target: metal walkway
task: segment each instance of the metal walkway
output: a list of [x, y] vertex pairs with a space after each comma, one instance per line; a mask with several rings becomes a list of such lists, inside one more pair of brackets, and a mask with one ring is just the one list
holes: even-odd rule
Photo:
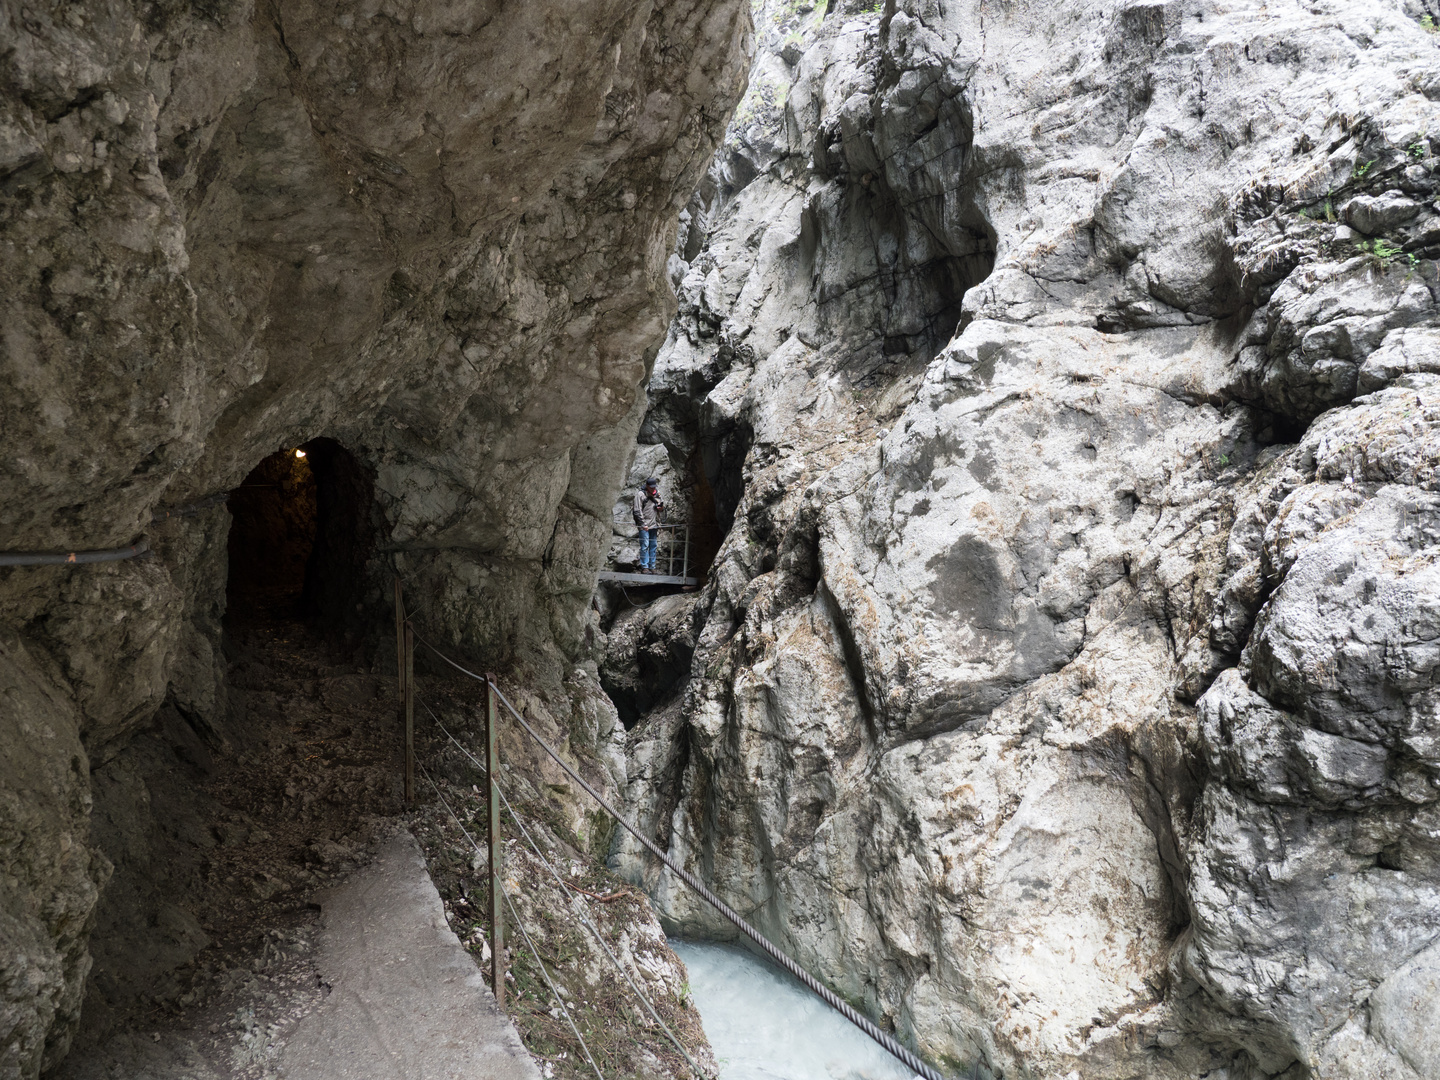
[[713, 529], [711, 525], [692, 525], [686, 521], [658, 525], [653, 567], [660, 573], [644, 574], [606, 569], [598, 571], [598, 580], [617, 582], [630, 585], [676, 585], [689, 587], [698, 586], [700, 579], [690, 575], [691, 531]]
[[699, 585], [699, 579], [693, 577], [656, 574], [642, 574], [603, 570], [598, 572], [598, 579], [604, 581], [614, 581], [627, 584], [642, 585], [655, 585], [659, 584], [670, 585], [695, 586]]

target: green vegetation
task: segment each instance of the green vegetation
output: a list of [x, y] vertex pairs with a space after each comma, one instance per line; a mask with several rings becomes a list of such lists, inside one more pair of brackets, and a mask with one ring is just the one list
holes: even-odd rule
[[1371, 159], [1361, 164], [1357, 164], [1354, 169], [1353, 175], [1353, 179], [1360, 180], [1365, 178], [1375, 164], [1378, 159]]
[[1405, 253], [1401, 247], [1383, 238], [1376, 238], [1372, 240], [1360, 241], [1357, 245], [1361, 250], [1379, 260], [1382, 265], [1386, 267], [1398, 257], [1405, 257], [1412, 268], [1418, 264], [1418, 258], [1412, 253]]
[[1439, 27], [1434, 19], [1430, 14], [1422, 15], [1419, 21], [1421, 26], [1430, 33], [1440, 32], [1440, 25]]
[[1415, 160], [1421, 160], [1427, 156], [1429, 149], [1428, 138], [1421, 138], [1410, 144], [1406, 149], [1408, 156]]

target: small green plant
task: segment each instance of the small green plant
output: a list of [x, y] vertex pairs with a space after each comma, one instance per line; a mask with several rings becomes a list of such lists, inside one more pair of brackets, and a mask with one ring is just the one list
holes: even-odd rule
[[[1386, 266], [1397, 257], [1406, 254], [1401, 247], [1383, 238], [1377, 238], [1372, 240], [1362, 241], [1357, 245], [1361, 250], [1373, 256]], [[1416, 258], [1410, 254], [1409, 261], [1413, 267], [1416, 263]]]
[[1425, 14], [1420, 19], [1420, 25], [1427, 31], [1431, 33], [1435, 33], [1440, 30], [1440, 26], [1437, 26], [1436, 20], [1430, 14]]
[[1337, 219], [1334, 209], [1332, 200], [1327, 197], [1323, 209], [1325, 220], [1330, 223], [1335, 223]]
[[1375, 164], [1378, 159], [1371, 159], [1361, 164], [1357, 164], [1354, 169], [1353, 175], [1353, 179], [1360, 180], [1365, 178]]
[[1227, 467], [1230, 465], [1231, 461], [1229, 454], [1221, 454], [1218, 458], [1218, 463], [1223, 467]]
[[1427, 156], [1429, 147], [1427, 139], [1422, 138], [1415, 141], [1406, 148], [1407, 154], [1414, 160], [1421, 160]]

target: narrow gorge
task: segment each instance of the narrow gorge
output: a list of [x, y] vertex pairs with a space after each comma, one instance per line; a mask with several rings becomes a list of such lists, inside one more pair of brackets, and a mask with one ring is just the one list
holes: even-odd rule
[[[836, 992], [948, 1075], [1011, 1080], [1422, 1080], [1440, 1075], [1440, 13], [1432, 0], [656, 0], [561, 5], [490, 0], [80, 0], [0, 3], [0, 1078], [272, 1076], [289, 1009], [328, 992], [308, 966], [318, 898], [403, 826], [421, 842], [449, 924], [472, 951], [473, 866], [439, 807], [475, 779], [421, 715], [429, 787], [403, 799], [395, 700], [394, 583], [429, 640], [514, 688], [517, 708], [665, 851]], [[501, 733], [506, 782], [659, 993], [703, 1068], [717, 1073], [665, 934], [728, 942], [736, 933], [520, 735]], [[637, 559], [629, 499], [649, 476], [690, 531], [696, 588], [607, 580]], [[637, 1033], [606, 1076], [690, 1076], [684, 1062], [617, 1005], [615, 1031]], [[522, 909], [582, 974], [597, 959], [544, 921], [563, 897], [515, 854]], [[548, 998], [516, 1020], [547, 1076], [592, 1076], [547, 1019]], [[422, 653], [416, 663], [440, 723], [475, 715], [475, 698]], [[126, 551], [137, 556], [81, 565], [29, 565], [35, 553]], [[244, 1018], [171, 1039], [206, 1003]]]

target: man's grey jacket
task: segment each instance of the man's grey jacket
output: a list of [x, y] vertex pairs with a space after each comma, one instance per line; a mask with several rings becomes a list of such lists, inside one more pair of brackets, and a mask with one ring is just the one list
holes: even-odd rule
[[635, 495], [633, 503], [633, 515], [637, 527], [649, 530], [656, 529], [660, 523], [659, 516], [659, 509], [661, 502], [658, 491], [652, 496], [642, 489]]

